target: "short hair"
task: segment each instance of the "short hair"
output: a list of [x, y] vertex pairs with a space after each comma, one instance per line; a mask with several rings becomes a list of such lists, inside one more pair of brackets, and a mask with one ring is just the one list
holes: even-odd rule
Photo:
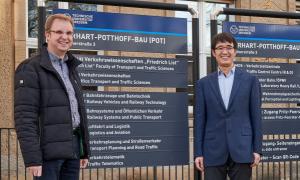
[[211, 43], [211, 48], [213, 51], [216, 47], [217, 43], [224, 43], [226, 42], [233, 43], [234, 47], [234, 49], [237, 49], [237, 43], [235, 39], [231, 34], [224, 32], [222, 33], [220, 33], [214, 36]]
[[51, 27], [55, 19], [58, 19], [67, 21], [71, 23], [72, 27], [74, 27], [74, 22], [72, 18], [71, 17], [64, 14], [52, 14], [54, 15], [50, 15], [47, 19], [45, 25], [45, 32], [49, 32], [51, 29]]

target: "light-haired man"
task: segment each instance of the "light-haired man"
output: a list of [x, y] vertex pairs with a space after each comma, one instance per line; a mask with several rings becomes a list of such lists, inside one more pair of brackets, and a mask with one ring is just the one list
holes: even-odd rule
[[68, 51], [71, 47], [73, 42], [73, 20], [68, 16], [61, 14], [56, 14], [48, 17], [45, 24], [45, 36], [47, 42], [37, 56], [27, 59], [20, 64], [16, 70], [15, 75], [15, 126], [25, 164], [30, 173], [38, 179], [43, 180], [74, 180], [79, 179], [79, 169], [87, 166], [89, 154], [89, 138], [87, 128], [87, 121], [80, 81], [76, 67], [81, 63]]

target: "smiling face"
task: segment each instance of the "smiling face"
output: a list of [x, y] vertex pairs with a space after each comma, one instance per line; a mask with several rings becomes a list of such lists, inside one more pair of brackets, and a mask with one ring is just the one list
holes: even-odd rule
[[217, 42], [215, 48], [211, 50], [214, 57], [215, 57], [219, 67], [232, 67], [233, 65], [234, 58], [236, 57], [236, 49], [234, 49], [234, 45], [233, 43], [225, 42]]
[[50, 30], [46, 31], [46, 33], [45, 34], [48, 45], [48, 51], [62, 58], [71, 47], [73, 43], [73, 28], [72, 24], [68, 21], [61, 19], [55, 19], [52, 24]]

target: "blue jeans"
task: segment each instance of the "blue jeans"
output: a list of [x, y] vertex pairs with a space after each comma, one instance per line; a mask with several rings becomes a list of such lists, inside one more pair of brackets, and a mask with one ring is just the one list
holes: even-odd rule
[[79, 144], [79, 140], [78, 136], [74, 135], [73, 141], [74, 145], [76, 148], [74, 151], [77, 155], [78, 158], [74, 159], [60, 159], [56, 160], [44, 161], [42, 167], [42, 176], [40, 177], [36, 177], [33, 179], [38, 180], [79, 180], [80, 164]]

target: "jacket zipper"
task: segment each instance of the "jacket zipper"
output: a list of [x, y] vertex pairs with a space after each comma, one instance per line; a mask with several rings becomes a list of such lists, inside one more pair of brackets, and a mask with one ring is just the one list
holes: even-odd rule
[[[85, 123], [82, 121], [81, 121], [83, 118], [82, 109], [80, 105], [80, 104], [84, 103], [84, 102], [80, 95], [80, 88], [78, 83], [75, 77], [73, 69], [70, 74], [71, 74], [70, 79], [72, 83], [72, 79], [74, 82], [76, 87], [73, 86], [78, 103], [78, 109], [80, 117], [80, 122], [79, 127], [81, 132], [82, 128], [81, 127], [82, 125], [84, 130], [85, 128]], [[84, 143], [85, 143], [86, 139], [85, 138], [85, 132], [82, 132], [82, 137], [81, 137], [83, 141], [81, 142]], [[84, 152], [85, 152], [84, 148], [83, 151]]]

